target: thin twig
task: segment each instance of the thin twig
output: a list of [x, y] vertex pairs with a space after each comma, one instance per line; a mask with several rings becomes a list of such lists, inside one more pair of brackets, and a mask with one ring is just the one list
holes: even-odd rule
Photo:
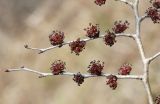
[[[46, 48], [34, 48], [30, 47], [27, 45], [23, 46], [27, 49], [39, 51], [39, 54], [43, 53], [50, 50], [55, 48], [59, 48], [59, 45], [53, 46]], [[117, 37], [121, 37], [121, 36], [125, 37], [129, 37], [134, 39], [134, 34], [116, 34]], [[102, 35], [97, 38], [93, 39], [94, 38], [89, 38], [81, 39], [81, 41], [87, 41], [85, 42], [93, 40], [100, 38], [102, 38], [106, 35]], [[62, 46], [72, 43], [74, 41], [70, 41], [62, 43]]]
[[39, 78], [48, 76], [52, 76], [54, 74], [50, 73], [45, 73], [34, 70], [24, 67], [21, 67], [17, 69], [6, 69], [5, 72], [9, 72], [18, 71], [25, 71], [37, 74], [38, 76], [39, 74]]
[[129, 5], [133, 8], [133, 3], [127, 0], [116, 0], [114, 1], [119, 1]]
[[143, 15], [145, 16], [140, 17], [140, 22], [141, 22], [145, 19], [149, 17], [147, 15]]
[[149, 63], [150, 62], [157, 58], [158, 57], [160, 57], [160, 52], [159, 52], [153, 56], [149, 58], [148, 59]]

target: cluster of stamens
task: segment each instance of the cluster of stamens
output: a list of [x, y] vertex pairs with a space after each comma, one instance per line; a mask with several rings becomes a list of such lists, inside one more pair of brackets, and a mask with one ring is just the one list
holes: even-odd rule
[[54, 46], [57, 45], [62, 46], [62, 44], [64, 41], [64, 32], [58, 31], [52, 31], [54, 32], [50, 35], [49, 36], [50, 43]]
[[65, 62], [64, 62], [60, 60], [57, 60], [53, 62], [51, 67], [50, 70], [52, 71], [53, 75], [58, 75], [64, 72], [65, 66]]
[[101, 63], [98, 59], [98, 61], [94, 60], [95, 61], [91, 61], [89, 66], [88, 67], [89, 70], [87, 71], [93, 75], [98, 75], [98, 76], [102, 74], [102, 71], [104, 67], [104, 62]]
[[85, 49], [86, 42], [82, 40], [81, 42], [80, 38], [77, 39], [77, 40], [70, 43], [69, 45], [71, 49], [71, 53], [74, 52], [75, 52], [76, 55], [79, 55], [80, 51], [81, 53], [83, 49]]
[[90, 22], [89, 24], [89, 27], [88, 27], [84, 29], [86, 32], [86, 36], [90, 38], [98, 38], [100, 33], [99, 26], [98, 24], [94, 25], [93, 26]]
[[[91, 61], [88, 67], [88, 71], [87, 72], [91, 74], [87, 74], [90, 76], [91, 75], [99, 76], [103, 76], [105, 75], [102, 71], [104, 68], [104, 62], [102, 62], [98, 60], [96, 60], [98, 61], [95, 60]], [[65, 65], [66, 65], [65, 62], [64, 62], [60, 60], [55, 60], [57, 61], [54, 61], [50, 69], [52, 71], [53, 75], [56, 75], [63, 74], [64, 70], [65, 68], [66, 70]], [[107, 79], [106, 84], [114, 90], [117, 88], [117, 81], [118, 79], [116, 75], [112, 75], [112, 74], [108, 76]], [[132, 69], [131, 65], [129, 64], [125, 64], [121, 66], [119, 70], [119, 73], [117, 74], [124, 75], [129, 75]], [[79, 86], [84, 82], [85, 76], [86, 76], [87, 79], [87, 77], [88, 76], [84, 75], [79, 72], [73, 75], [73, 79], [78, 85]]]
[[114, 23], [114, 27], [112, 29], [113, 32], [112, 33], [109, 29], [107, 32], [103, 39], [104, 39], [105, 44], [110, 46], [111, 48], [112, 44], [113, 46], [115, 42], [116, 44], [116, 40], [115, 37], [116, 39], [116, 34], [121, 33], [123, 33], [128, 27], [129, 29], [129, 23], [130, 22], [126, 21], [124, 23], [121, 21], [117, 21]]
[[105, 35], [103, 39], [104, 39], [105, 44], [110, 46], [111, 48], [112, 44], [113, 46], [116, 41], [115, 39], [116, 37], [115, 33], [111, 32], [108, 30], [106, 35]]
[[150, 0], [150, 2], [153, 6], [154, 7], [158, 9], [160, 9], [160, 0]]
[[107, 85], [110, 85], [108, 86], [114, 90], [117, 88], [117, 79], [119, 78], [115, 77], [117, 76], [111, 75], [107, 77], [108, 80], [106, 82]]
[[76, 75], [75, 73], [73, 79], [78, 85], [79, 87], [81, 83], [82, 84], [84, 81], [84, 77], [79, 71]]
[[155, 23], [160, 23], [160, 0], [151, 0], [150, 2], [152, 3], [152, 7], [149, 7], [146, 11], [147, 16], [150, 17], [154, 24]]
[[121, 66], [119, 70], [119, 73], [117, 74], [124, 75], [129, 75], [132, 69], [131, 65], [129, 64], [125, 64]]
[[100, 6], [105, 4], [106, 0], [95, 0], [95, 2], [94, 0], [95, 4], [99, 5]]
[[124, 23], [121, 21], [117, 21], [114, 23], [114, 27], [111, 29], [113, 30], [115, 34], [122, 33], [128, 28], [129, 28], [129, 23], [130, 22], [126, 21]]

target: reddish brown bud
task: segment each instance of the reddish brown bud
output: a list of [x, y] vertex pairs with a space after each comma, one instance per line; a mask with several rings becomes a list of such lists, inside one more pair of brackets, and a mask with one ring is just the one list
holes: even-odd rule
[[104, 62], [101, 63], [98, 59], [98, 61], [93, 60], [95, 61], [91, 61], [89, 67], [88, 65], [89, 70], [87, 71], [93, 75], [97, 75], [100, 76], [102, 73], [102, 71], [104, 67]]
[[60, 60], [57, 60], [53, 62], [51, 68], [50, 69], [54, 75], [57, 75], [63, 73], [65, 68], [65, 62], [64, 62]]
[[119, 33], [123, 33], [129, 26], [129, 25], [128, 21], [125, 21], [124, 23], [121, 21], [117, 21], [114, 23], [114, 27], [111, 29], [115, 32], [114, 33], [118, 34]]
[[151, 7], [150, 6], [146, 12], [147, 16], [150, 17], [154, 24], [155, 23], [159, 23], [160, 21], [160, 12], [157, 8]]
[[49, 39], [51, 43], [53, 46], [58, 45], [62, 46], [62, 44], [64, 41], [64, 33], [60, 31], [53, 31], [53, 32], [50, 36], [49, 34]]
[[77, 40], [70, 43], [69, 45], [71, 49], [71, 53], [74, 52], [77, 54], [75, 55], [80, 55], [78, 54], [84, 50], [82, 49], [85, 49], [86, 42], [82, 40], [81, 42], [80, 38], [77, 39]]
[[95, 3], [100, 6], [104, 4], [105, 4], [106, 0], [95, 0]]
[[111, 75], [107, 77], [108, 80], [106, 82], [107, 85], [110, 85], [108, 86], [114, 90], [117, 88], [117, 77], [113, 75]]
[[84, 29], [87, 33], [86, 36], [90, 38], [98, 38], [100, 33], [99, 26], [98, 24], [94, 25], [93, 26], [90, 22], [89, 24], [89, 27], [88, 27]]
[[82, 84], [84, 81], [84, 77], [79, 71], [76, 75], [75, 73], [73, 80], [78, 84], [79, 87], [81, 83]]
[[106, 35], [104, 36], [104, 40], [105, 44], [110, 46], [115, 45], [113, 44], [117, 41], [115, 40], [116, 36], [115, 33], [111, 32], [108, 30]]
[[150, 0], [151, 4], [152, 2], [153, 7], [154, 7], [158, 9], [160, 8], [160, 0]]
[[160, 95], [158, 96], [157, 96], [155, 100], [155, 104], [160, 104]]
[[131, 65], [129, 64], [125, 64], [121, 66], [119, 70], [119, 73], [117, 74], [124, 75], [129, 75], [132, 69]]

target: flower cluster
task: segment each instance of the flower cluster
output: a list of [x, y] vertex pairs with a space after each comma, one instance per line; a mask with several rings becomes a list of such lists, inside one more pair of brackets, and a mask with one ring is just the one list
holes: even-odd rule
[[125, 64], [121, 66], [119, 70], [119, 73], [117, 74], [124, 75], [129, 75], [132, 69], [131, 65], [129, 64]]
[[[54, 46], [57, 45], [59, 45], [60, 48], [63, 44], [69, 44], [69, 45], [71, 49], [71, 53], [73, 53], [73, 51], [76, 55], [80, 55], [78, 54], [83, 51], [84, 48], [85, 50], [86, 41], [88, 40], [83, 39], [85, 40], [80, 40], [80, 38], [79, 38], [76, 40], [68, 43], [64, 43], [64, 33], [60, 31], [52, 31], [54, 32], [50, 35], [49, 36], [50, 43]], [[104, 35], [103, 39], [106, 45], [109, 45], [111, 47], [116, 41], [116, 34], [121, 33], [123, 33], [129, 26], [129, 25], [128, 21], [123, 22], [121, 21], [116, 21], [114, 24], [114, 28], [113, 26], [112, 31], [107, 30], [105, 37]], [[86, 36], [90, 38], [91, 39], [99, 38], [100, 36], [100, 29], [98, 24], [94, 25], [90, 23], [89, 22], [89, 27], [88, 27], [84, 29], [86, 32]], [[25, 46], [26, 48], [29, 46]]]
[[160, 7], [160, 1], [158, 0], [151, 0], [150, 2], [152, 3], [152, 7], [149, 7], [146, 11], [147, 16], [150, 17], [154, 24], [155, 23], [160, 23], [160, 9], [159, 11]]
[[106, 35], [105, 35], [103, 39], [104, 39], [105, 44], [110, 46], [111, 48], [112, 44], [113, 46], [116, 41], [115, 39], [116, 37], [115, 33], [111, 32], [108, 30]]
[[75, 73], [73, 80], [78, 84], [79, 87], [81, 83], [82, 84], [84, 81], [84, 77], [79, 71], [76, 75]]
[[53, 62], [51, 67], [50, 70], [52, 71], [53, 75], [58, 75], [64, 72], [65, 66], [65, 62], [64, 62], [60, 60], [57, 60]]
[[50, 36], [49, 34], [49, 38], [50, 42], [53, 46], [58, 45], [62, 46], [62, 44], [64, 41], [64, 32], [58, 31], [53, 31], [53, 32]]
[[105, 4], [106, 0], [95, 0], [94, 2], [98, 5], [100, 6], [104, 4]]
[[155, 104], [160, 104], [160, 95], [158, 96], [157, 96], [155, 100]]
[[[95, 60], [91, 61], [88, 67], [88, 71], [86, 72], [89, 72], [91, 75], [102, 76], [104, 75], [102, 71], [104, 68], [104, 62], [102, 62], [98, 60], [96, 60], [98, 61]], [[50, 70], [52, 71], [53, 75], [58, 75], [63, 73], [64, 71], [65, 68], [66, 70], [65, 65], [66, 65], [65, 62], [64, 62], [60, 60], [57, 60], [53, 62], [51, 67]], [[117, 86], [117, 78], [118, 80], [117, 76], [113, 75], [110, 75], [107, 77], [108, 81], [107, 79], [106, 84], [110, 86], [113, 90], [115, 90]], [[125, 64], [121, 66], [119, 70], [119, 74], [122, 75], [129, 75], [132, 69], [130, 64]], [[73, 80], [74, 81], [78, 84], [79, 87], [84, 81], [85, 77], [85, 75], [84, 75], [79, 72], [75, 74], [74, 73]]]
[[105, 35], [103, 39], [104, 39], [105, 44], [110, 46], [111, 48], [112, 44], [113, 46], [116, 41], [115, 38], [116, 38], [116, 34], [121, 33], [123, 33], [128, 27], [129, 29], [129, 22], [127, 21], [123, 22], [121, 21], [117, 21], [114, 23], [114, 27], [112, 29], [113, 32], [112, 32], [108, 30], [106, 35]]
[[154, 24], [155, 23], [159, 23], [160, 19], [160, 14], [159, 10], [153, 7], [152, 7], [148, 8], [148, 10], [146, 12], [148, 17], [150, 17]]
[[95, 61], [91, 61], [89, 66], [88, 67], [89, 70], [87, 71], [93, 75], [98, 75], [99, 77], [102, 73], [102, 71], [104, 67], [104, 62], [101, 63], [98, 59], [98, 61], [94, 60]]
[[71, 49], [71, 53], [74, 52], [77, 54], [75, 55], [80, 55], [78, 54], [84, 50], [82, 49], [85, 49], [86, 42], [85, 41], [81, 41], [79, 37], [77, 40], [70, 43], [69, 45]]
[[110, 85], [108, 86], [114, 90], [117, 88], [117, 79], [119, 78], [115, 77], [117, 76], [111, 75], [107, 77], [108, 80], [106, 82], [107, 85]]
[[151, 2], [153, 6], [154, 7], [158, 9], [160, 8], [160, 0], [150, 0], [150, 4]]
[[129, 28], [129, 23], [130, 22], [126, 21], [124, 23], [121, 21], [115, 21], [114, 26], [112, 29], [113, 30], [115, 34], [122, 33], [128, 28]]
[[90, 22], [89, 24], [89, 27], [88, 27], [84, 29], [87, 33], [86, 36], [90, 38], [98, 38], [100, 33], [99, 26], [98, 24], [94, 25], [93, 26]]

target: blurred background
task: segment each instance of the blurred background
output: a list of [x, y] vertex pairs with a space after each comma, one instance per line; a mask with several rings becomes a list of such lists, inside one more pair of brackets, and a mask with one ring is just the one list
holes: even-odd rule
[[[44, 72], [50, 72], [49, 68], [54, 60], [60, 59], [66, 62], [68, 71], [73, 72], [81, 72], [85, 73], [91, 60], [100, 60], [105, 62], [105, 67], [104, 72], [109, 73], [118, 73], [119, 67], [125, 63], [129, 63], [133, 65], [133, 69], [131, 74], [143, 74], [143, 67], [137, 47], [134, 40], [126, 37], [118, 37], [115, 45], [111, 47], [106, 46], [101, 38], [87, 43], [86, 48], [79, 56], [71, 53], [70, 49], [67, 45], [61, 48], [57, 48], [42, 54], [37, 54], [37, 51], [26, 50], [23, 45], [28, 44], [32, 47], [44, 48], [51, 46], [48, 37], [52, 32], [54, 30], [62, 30], [65, 34], [65, 41], [74, 40], [80, 37], [85, 38], [85, 33], [84, 28], [88, 27], [89, 23], [99, 24], [102, 34], [108, 29], [112, 28], [114, 21], [119, 20], [123, 21], [127, 20], [131, 23], [129, 28], [125, 33], [134, 33], [135, 30], [134, 25], [135, 24], [133, 12], [131, 8], [123, 3], [112, 0], [108, 0], [106, 4], [100, 7], [94, 4], [94, 0], [0, 0], [0, 74], [0, 104], [76, 104], [117, 104], [147, 104], [148, 102], [146, 93], [144, 88], [142, 82], [135, 80], [118, 80], [118, 86], [116, 90], [113, 90], [106, 85], [106, 78], [92, 78], [86, 79], [84, 83], [79, 87], [72, 79], [72, 77], [60, 76], [41, 78], [39, 78], [32, 73], [24, 72], [19, 72], [5, 73], [4, 68], [18, 68], [23, 65], [32, 69]], [[141, 36], [145, 51], [147, 57], [151, 56], [160, 51], [160, 32], [159, 24], [154, 24], [149, 18], [143, 21], [141, 28]], [[150, 81], [151, 87], [154, 97], [160, 94], [160, 58], [158, 58], [150, 64]], [[150, 6], [149, 0], [140, 0], [140, 15], [144, 15], [145, 11]]]

